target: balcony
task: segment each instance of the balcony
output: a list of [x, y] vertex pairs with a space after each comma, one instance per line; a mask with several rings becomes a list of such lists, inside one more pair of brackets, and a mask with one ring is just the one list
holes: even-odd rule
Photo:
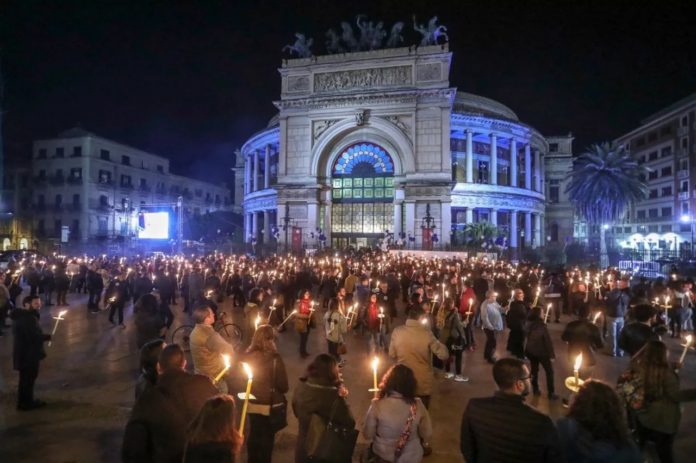
[[689, 127], [687, 126], [683, 127], [679, 127], [677, 131], [677, 135], [680, 137], [686, 136], [689, 132]]
[[680, 192], [678, 195], [678, 199], [681, 200], [688, 200], [690, 196], [688, 191], [684, 192]]
[[150, 186], [141, 184], [138, 189], [140, 193], [142, 193], [147, 194], [151, 192], [151, 188]]
[[52, 208], [53, 212], [60, 213], [64, 211], [64, 205], [61, 203], [56, 203], [58, 204], [54, 204]]
[[113, 207], [107, 204], [98, 204], [94, 206], [89, 207], [93, 210], [99, 213], [106, 214], [110, 214], [113, 209]]
[[681, 148], [677, 150], [677, 156], [680, 157], [684, 157], [688, 156], [688, 149], [686, 148]]
[[687, 170], [681, 170], [677, 172], [677, 175], [679, 179], [688, 178], [689, 176], [689, 171]]
[[31, 208], [36, 211], [41, 212], [47, 211], [46, 210], [47, 208], [45, 203], [38, 203], [36, 204], [32, 204]]
[[134, 186], [132, 184], [128, 183], [121, 183], [120, 186], [121, 189], [126, 190], [133, 190], [134, 188]]
[[65, 177], [62, 175], [57, 175], [49, 177], [49, 183], [52, 185], [61, 185], [65, 184]]
[[171, 188], [169, 192], [169, 195], [175, 198], [176, 198], [181, 195], [181, 191], [177, 188]]
[[67, 183], [73, 185], [81, 185], [83, 182], [83, 177], [81, 176], [72, 176], [72, 175], [67, 178]]
[[204, 203], [212, 204], [214, 200], [213, 199], [212, 197], [206, 197], [204, 201], [206, 202]]
[[107, 190], [111, 190], [113, 187], [113, 182], [110, 178], [106, 178], [104, 179], [99, 179], [101, 180], [97, 183], [97, 187], [98, 189]]

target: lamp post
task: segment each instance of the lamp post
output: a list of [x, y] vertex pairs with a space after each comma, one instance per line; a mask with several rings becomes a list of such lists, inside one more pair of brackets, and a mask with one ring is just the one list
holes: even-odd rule
[[282, 220], [284, 224], [285, 230], [285, 243], [286, 249], [287, 251], [288, 241], [288, 230], [290, 222], [293, 220], [290, 216], [289, 213], [289, 204], [285, 203], [285, 214]]
[[690, 214], [685, 214], [681, 216], [681, 221], [684, 223], [689, 223], [690, 225], [691, 233], [690, 250], [692, 259], [693, 257], [694, 233], [693, 221]]
[[[431, 216], [430, 211], [430, 203], [426, 204], [426, 211], [425, 216], [422, 220], [421, 228], [423, 231], [426, 229], [432, 230], [435, 226], [435, 219]], [[427, 245], [428, 249], [430, 249], [430, 244]], [[430, 240], [430, 236], [429, 234], [428, 239]]]

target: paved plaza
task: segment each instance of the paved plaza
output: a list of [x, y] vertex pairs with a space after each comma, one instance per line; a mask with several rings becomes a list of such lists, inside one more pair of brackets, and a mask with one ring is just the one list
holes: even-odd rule
[[[50, 403], [46, 409], [21, 413], [14, 411], [17, 374], [12, 369], [12, 336], [0, 340], [0, 462], [83, 463], [120, 461], [120, 446], [124, 427], [134, 400], [134, 388], [137, 376], [138, 354], [135, 347], [135, 329], [131, 320], [132, 306], [127, 307], [125, 331], [113, 326], [108, 322], [106, 313], [89, 314], [85, 307], [86, 295], [74, 294], [68, 296], [68, 313], [59, 327], [52, 346], [47, 348], [48, 358], [42, 363], [36, 389], [36, 395]], [[437, 372], [430, 410], [434, 422], [433, 455], [424, 461], [449, 463], [463, 461], [459, 449], [459, 436], [462, 413], [470, 398], [491, 395], [495, 388], [491, 375], [491, 365], [484, 362], [481, 347], [477, 351], [465, 354], [464, 374], [470, 378], [469, 382], [461, 383], [445, 380], [441, 372]], [[360, 426], [371, 400], [372, 374], [365, 339], [350, 333], [346, 337], [348, 363], [342, 371], [349, 393], [348, 401]], [[301, 360], [298, 350], [299, 338], [292, 330], [278, 335], [277, 345], [285, 361], [291, 385], [290, 398], [297, 379], [311, 359]], [[696, 404], [685, 404], [682, 424], [676, 441], [677, 461], [686, 462], [696, 451], [696, 441], [692, 437], [696, 431]], [[562, 382], [572, 373], [572, 367], [566, 357], [566, 346], [559, 340], [563, 325], [571, 319], [563, 317], [563, 324], [551, 324], [550, 328], [555, 344], [557, 358], [554, 364], [557, 393], [567, 394]], [[289, 426], [278, 436], [273, 462], [292, 462], [297, 423], [290, 411]], [[613, 358], [599, 353], [595, 376], [612, 384], [629, 363], [627, 358]], [[529, 397], [528, 403], [553, 417], [561, 416], [564, 410], [560, 401], [549, 402], [544, 394], [540, 397]], [[696, 352], [691, 350], [680, 378], [683, 388], [696, 388]], [[315, 354], [328, 351], [322, 330], [313, 330], [310, 335], [309, 352]], [[46, 333], [52, 331], [53, 317], [63, 308], [43, 307], [41, 322]], [[173, 329], [187, 320], [181, 313], [183, 305], [171, 306], [177, 317]], [[666, 338], [673, 360], [681, 353], [678, 342]], [[383, 373], [393, 361], [383, 358], [379, 368]], [[235, 322], [241, 326], [241, 308], [233, 313]], [[483, 346], [484, 334], [476, 329], [477, 344]], [[232, 305], [226, 301], [221, 307], [229, 313]], [[505, 346], [506, 333], [499, 339], [499, 346]], [[399, 307], [400, 323], [403, 323], [403, 310]], [[545, 383], [541, 377], [542, 392]], [[499, 355], [506, 354], [499, 348]]]

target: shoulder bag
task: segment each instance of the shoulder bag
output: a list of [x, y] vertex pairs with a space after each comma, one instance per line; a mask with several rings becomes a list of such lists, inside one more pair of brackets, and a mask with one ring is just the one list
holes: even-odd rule
[[[401, 455], [405, 446], [409, 441], [412, 428], [416, 413], [417, 413], [417, 406], [415, 400], [410, 408], [410, 411], [405, 428], [399, 440], [395, 449], [395, 454], [394, 462], [396, 462]], [[374, 452], [371, 444], [368, 448], [366, 457], [363, 459], [363, 463], [389, 463], [388, 461], [382, 458]]]
[[270, 403], [269, 420], [270, 426], [274, 433], [275, 433], [287, 427], [287, 400], [284, 395], [282, 403], [274, 404], [275, 383], [276, 375], [277, 358], [274, 357], [273, 364], [272, 382]]
[[306, 453], [311, 461], [319, 461], [323, 463], [351, 463], [353, 454], [359, 432], [353, 428], [345, 428], [333, 422], [339, 402], [343, 398], [339, 397], [334, 400], [329, 419], [327, 420], [316, 413], [312, 413], [304, 446]]

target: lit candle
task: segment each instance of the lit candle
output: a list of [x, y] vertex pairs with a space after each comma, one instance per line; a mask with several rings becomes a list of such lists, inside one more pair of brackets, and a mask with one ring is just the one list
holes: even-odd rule
[[532, 307], [536, 307], [536, 305], [537, 305], [540, 293], [540, 288], [537, 288], [536, 295], [532, 305]]
[[593, 320], [593, 324], [596, 324], [601, 314], [601, 312], [597, 312], [595, 315]]
[[[58, 317], [53, 317], [56, 321], [52, 332], [52, 337], [55, 335], [59, 321], [64, 320], [63, 316], [68, 312], [64, 310], [64, 311], [59, 312], [59, 313]], [[48, 342], [48, 346], [50, 347], [52, 343], [52, 339]]]
[[225, 354], [222, 355], [225, 365], [224, 369], [218, 374], [218, 376], [214, 379], [214, 383], [218, 383], [229, 369], [230, 367], [230, 356]]
[[469, 311], [467, 313], [467, 317], [470, 312], [471, 314], [473, 303], [473, 298], [470, 298], [469, 301]]
[[258, 315], [255, 321], [255, 331], [257, 331], [259, 325], [261, 320], [260, 315]]
[[544, 323], [547, 323], [548, 321], [548, 317], [551, 310], [551, 308], [552, 304], [550, 302], [547, 306], [547, 309], [544, 318]]
[[242, 412], [240, 425], [239, 430], [240, 434], [243, 436], [247, 410], [250, 397], [253, 376], [252, 375], [252, 371], [247, 363], [241, 363], [248, 377], [247, 387], [244, 399], [244, 403]]
[[379, 361], [378, 357], [375, 356], [372, 362], [373, 374], [373, 389], [370, 389], [370, 392], [377, 392], [378, 390], [377, 375], [377, 369]]
[[693, 336], [690, 335], [686, 336], [686, 343], [684, 347], [684, 349], [680, 358], [680, 363], [683, 363], [684, 360], [688, 350], [691, 345], [692, 341], [692, 337]]
[[296, 314], [297, 310], [293, 310], [288, 316], [278, 327], [279, 328], [283, 326], [292, 316]]
[[574, 366], [574, 375], [575, 385], [576, 389], [579, 388], [579, 370], [582, 363], [582, 359], [583, 357], [581, 352], [576, 359]]

